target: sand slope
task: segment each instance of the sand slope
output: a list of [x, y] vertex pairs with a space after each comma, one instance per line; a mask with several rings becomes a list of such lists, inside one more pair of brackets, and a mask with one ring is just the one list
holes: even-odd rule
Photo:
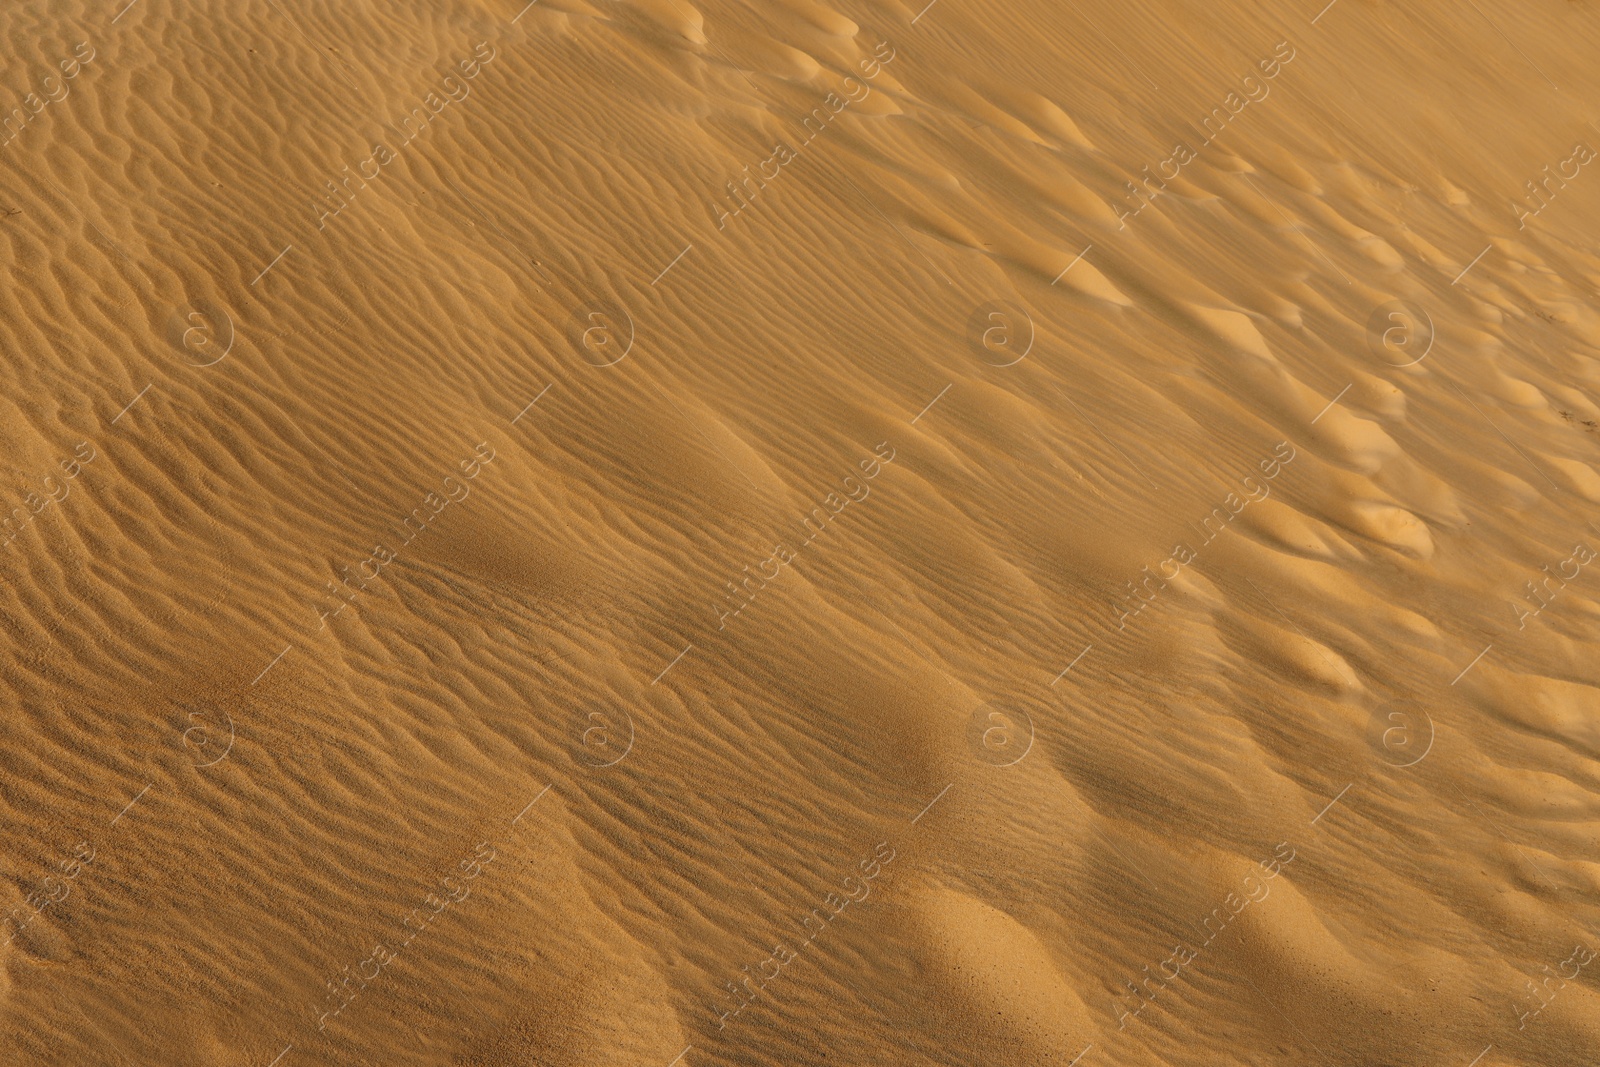
[[8, 60], [0, 87], [0, 448], [3, 460], [0, 1063], [193, 1065], [1242, 1064], [1580, 1065], [1600, 1058], [1600, 561], [1600, 373], [1597, 11], [1583, 3], [1049, 4], [490, 0], [22, 3], [0, 13]]

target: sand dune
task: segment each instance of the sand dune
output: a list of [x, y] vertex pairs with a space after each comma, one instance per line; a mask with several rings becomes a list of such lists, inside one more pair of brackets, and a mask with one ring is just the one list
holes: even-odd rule
[[487, 0], [432, 4], [23, 0], [0, 15], [10, 58], [0, 85], [0, 200], [3, 501], [0, 1063], [188, 1065], [1243, 1064], [1583, 1065], [1600, 1058], [1600, 374], [1597, 14], [1587, 3], [1040, 4]]

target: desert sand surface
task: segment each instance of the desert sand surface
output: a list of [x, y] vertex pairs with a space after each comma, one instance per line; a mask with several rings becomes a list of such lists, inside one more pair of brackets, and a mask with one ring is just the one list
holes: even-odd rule
[[717, 1065], [1253, 1065], [1557, 1067], [1600, 1063], [1600, 73], [1600, 6], [1590, 0], [1091, 0], [756, 0], [24, 0], [4, 4], [0, 153], [0, 447], [5, 469], [0, 591], [0, 1065], [702, 1067]]

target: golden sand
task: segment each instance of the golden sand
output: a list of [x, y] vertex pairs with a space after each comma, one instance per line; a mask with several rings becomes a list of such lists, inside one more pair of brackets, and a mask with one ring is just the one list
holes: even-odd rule
[[0, 10], [0, 249], [3, 681], [0, 1065], [710, 1067], [715, 1064], [1585, 1066], [1600, 1062], [1600, 249], [1599, 8], [1587, 0], [1148, 3], [494, 0], [21, 0]]

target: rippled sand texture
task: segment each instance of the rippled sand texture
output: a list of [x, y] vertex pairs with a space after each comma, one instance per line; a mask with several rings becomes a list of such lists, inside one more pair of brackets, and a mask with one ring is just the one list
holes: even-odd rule
[[1600, 1056], [1600, 316], [1597, 7], [1560, 0], [1113, 3], [501, 0], [30, 0], [4, 6], [0, 446], [3, 450], [0, 1063], [206, 1067], [821, 1064], [1593, 1065]]

